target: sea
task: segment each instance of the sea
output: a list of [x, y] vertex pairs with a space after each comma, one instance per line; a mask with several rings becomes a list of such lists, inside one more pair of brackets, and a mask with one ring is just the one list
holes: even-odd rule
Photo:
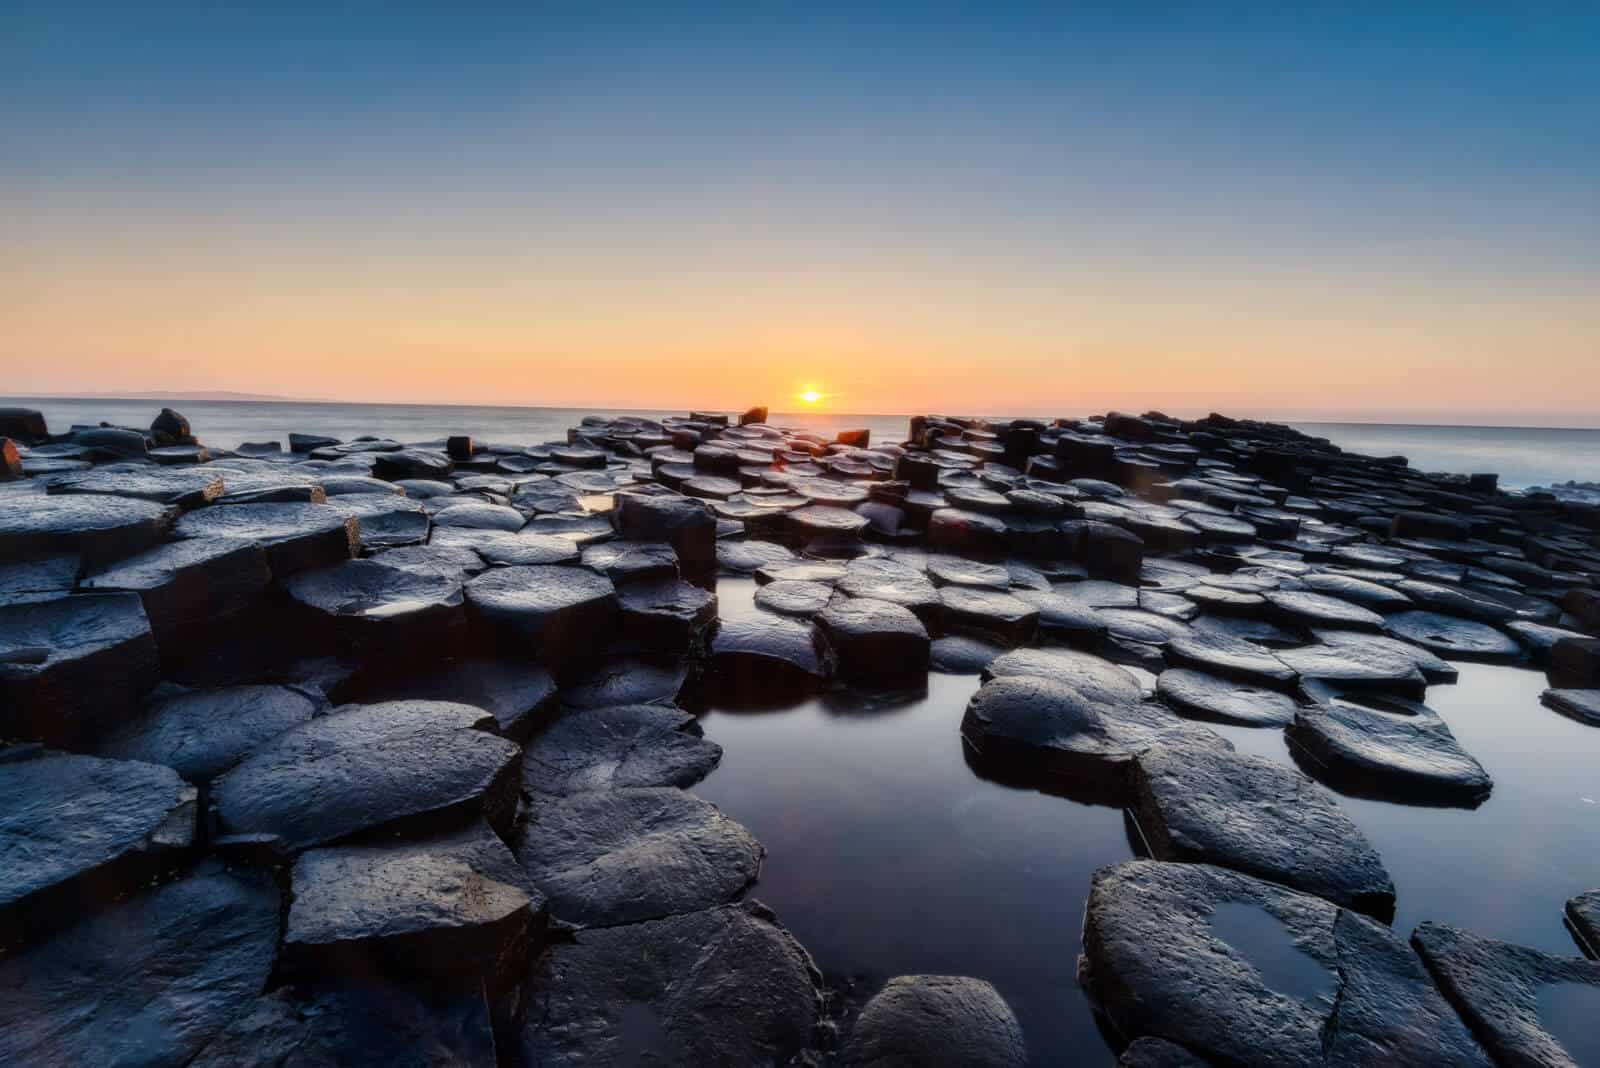
[[[683, 412], [559, 408], [216, 400], [194, 401], [105, 398], [0, 398], [0, 402], [41, 409], [53, 430], [100, 422], [145, 427], [165, 403], [183, 412], [201, 441], [228, 449], [248, 441], [286, 440], [289, 432], [320, 434], [346, 439], [367, 433], [403, 441], [427, 441], [453, 434], [469, 434], [479, 441], [527, 444], [564, 440], [566, 431], [587, 415], [634, 415], [659, 418]], [[1461, 473], [1495, 472], [1503, 488], [1514, 490], [1570, 482], [1600, 483], [1600, 429], [1389, 424], [1341, 422], [1307, 422], [1290, 424], [1352, 452], [1382, 456], [1403, 455], [1420, 471]], [[901, 441], [907, 432], [908, 416], [814, 411], [774, 413], [771, 421], [830, 435], [846, 428], [870, 428], [874, 441]]]

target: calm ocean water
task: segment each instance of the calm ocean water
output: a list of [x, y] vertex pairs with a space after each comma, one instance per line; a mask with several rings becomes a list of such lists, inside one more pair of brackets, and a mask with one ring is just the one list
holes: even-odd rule
[[[230, 448], [244, 441], [284, 440], [290, 431], [324, 434], [344, 438], [370, 433], [410, 442], [466, 432], [481, 441], [528, 443], [564, 439], [566, 429], [588, 414], [622, 414], [595, 409], [226, 401], [171, 402], [188, 417], [201, 441]], [[1376, 455], [1403, 454], [1420, 470], [1465, 473], [1488, 471], [1499, 473], [1502, 487], [1513, 489], [1571, 480], [1600, 482], [1600, 430], [1347, 423], [1295, 423], [1301, 429], [1353, 451]], [[103, 422], [145, 427], [164, 402], [151, 400], [40, 398], [0, 399], [0, 403], [22, 404], [43, 410], [53, 430], [63, 430], [73, 424]], [[901, 440], [907, 429], [907, 416], [803, 412], [774, 414], [773, 421], [829, 433], [851, 427], [870, 427], [875, 440]], [[635, 411], [627, 413], [659, 418], [681, 412]]]

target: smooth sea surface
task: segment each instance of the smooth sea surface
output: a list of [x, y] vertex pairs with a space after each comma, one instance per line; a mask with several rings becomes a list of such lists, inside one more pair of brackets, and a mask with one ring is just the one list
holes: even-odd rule
[[[693, 790], [750, 828], [768, 852], [752, 896], [772, 906], [848, 1002], [858, 1002], [895, 974], [969, 974], [992, 982], [1014, 1007], [1038, 1064], [1112, 1065], [1116, 1058], [1076, 980], [1083, 910], [1094, 870], [1136, 856], [1122, 811], [987, 780], [966, 761], [958, 727], [978, 677], [931, 674], [926, 693], [878, 705], [835, 694], [761, 712], [712, 706], [702, 714], [705, 734], [725, 747], [721, 766]], [[1339, 802], [1377, 848], [1398, 888], [1395, 930], [1403, 937], [1428, 919], [1560, 954], [1577, 955], [1560, 910], [1570, 896], [1600, 886], [1600, 730], [1564, 718], [1539, 704], [1545, 676], [1529, 668], [1461, 663], [1458, 684], [1430, 686], [1426, 699], [1494, 779], [1493, 795], [1477, 810], [1433, 808], [1348, 797]], [[228, 447], [247, 440], [284, 440], [290, 430], [352, 437], [363, 432], [417, 441], [466, 432], [483, 441], [560, 441], [585, 410], [300, 404], [268, 402], [176, 402], [202, 440]], [[1408, 455], [1417, 467], [1466, 472], [1496, 469], [1507, 488], [1567, 479], [1600, 479], [1600, 431], [1307, 424], [1302, 428], [1358, 452]], [[1325, 998], [1337, 981], [1293, 946], [1276, 922], [1249, 911], [1219, 915], [1214, 922], [1277, 988], [1310, 999]], [[146, 426], [161, 402], [92, 400], [22, 401], [45, 411], [53, 429], [100, 421]], [[1600, 1000], [1592, 991], [1557, 991], [1543, 1005], [1547, 1025], [1575, 1051], [1592, 1041]], [[907, 419], [807, 413], [773, 419], [823, 432], [866, 425], [879, 440], [900, 440]], [[1291, 763], [1282, 730], [1213, 726], [1242, 750]], [[718, 584], [721, 614], [726, 619], [756, 611], [753, 579], [724, 577]]]
[[[526, 444], [565, 439], [565, 432], [585, 415], [631, 414], [657, 418], [682, 412], [516, 407], [351, 404], [278, 401], [193, 401], [99, 398], [0, 398], [0, 404], [17, 404], [43, 410], [53, 431], [101, 421], [144, 428], [165, 403], [183, 412], [202, 441], [230, 449], [245, 441], [285, 440], [291, 431], [346, 438], [367, 434], [417, 442], [465, 432], [481, 441]], [[1347, 423], [1293, 423], [1306, 433], [1327, 438], [1347, 450], [1373, 455], [1405, 455], [1418, 470], [1460, 473], [1498, 472], [1503, 489], [1517, 489], [1571, 480], [1600, 482], [1600, 430]], [[907, 432], [908, 416], [807, 411], [773, 414], [772, 420], [829, 434], [848, 428], [867, 427], [877, 441], [901, 441]]]

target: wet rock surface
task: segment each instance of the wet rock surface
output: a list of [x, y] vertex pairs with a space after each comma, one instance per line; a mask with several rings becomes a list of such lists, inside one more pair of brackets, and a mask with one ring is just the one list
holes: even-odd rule
[[1472, 660], [1513, 660], [1521, 656], [1521, 647], [1512, 637], [1488, 624], [1434, 612], [1417, 610], [1398, 613], [1387, 618], [1387, 628], [1394, 636], [1422, 647], [1443, 657]]
[[1287, 734], [1308, 773], [1338, 790], [1352, 795], [1474, 807], [1489, 797], [1493, 781], [1480, 763], [1463, 749], [1440, 716], [1425, 705], [1412, 701], [1337, 697], [1299, 710]]
[[855, 1023], [842, 1055], [843, 1063], [864, 1068], [912, 1068], [916, 1066], [970, 1066], [974, 1068], [1024, 1068], [1029, 1062], [1022, 1031], [1009, 1006], [991, 984], [970, 977], [916, 975], [895, 977], [867, 1003]]
[[96, 494], [33, 497], [22, 507], [8, 506], [0, 510], [0, 559], [10, 562], [66, 553], [75, 554], [92, 563], [107, 563], [154, 546], [164, 539], [173, 518], [167, 507], [145, 500]]
[[1568, 900], [1565, 907], [1565, 917], [1568, 925], [1583, 952], [1592, 959], [1600, 960], [1600, 890], [1592, 890]]
[[1281, 692], [1183, 668], [1174, 668], [1160, 673], [1156, 693], [1171, 708], [1179, 714], [1190, 718], [1251, 726], [1286, 726], [1294, 720], [1297, 706], [1293, 698]]
[[609, 579], [583, 568], [554, 566], [526, 566], [495, 568], [469, 581], [464, 590], [472, 613], [508, 654], [534, 657], [546, 663], [557, 664], [580, 649], [591, 648], [597, 640], [602, 641], [615, 629], [618, 606], [616, 590]]
[[200, 783], [221, 774], [259, 745], [289, 729], [310, 720], [324, 707], [322, 698], [302, 689], [277, 685], [246, 685], [177, 693], [152, 700], [145, 714], [106, 736], [97, 746], [98, 755], [119, 760], [140, 761], [169, 767], [189, 782]]
[[542, 799], [517, 838], [516, 856], [534, 885], [547, 896], [551, 917], [570, 924], [590, 927], [626, 924], [710, 908], [732, 900], [757, 878], [762, 856], [761, 846], [745, 828], [718, 811], [716, 807], [677, 788], [605, 788]]
[[[1207, 865], [1132, 861], [1096, 872], [1085, 914], [1080, 979], [1119, 1034], [1127, 1038], [1162, 1038], [1210, 1062], [1259, 1066], [1397, 1063], [1486, 1066], [1490, 1061], [1430, 981], [1419, 960], [1395, 934], [1371, 919], [1276, 884]], [[1264, 975], [1268, 962], [1229, 940], [1232, 925], [1269, 929], [1288, 960]]]
[[355, 684], [355, 694], [361, 703], [412, 700], [457, 702], [480, 708], [494, 717], [499, 733], [521, 743], [554, 714], [558, 703], [557, 685], [550, 672], [533, 663], [492, 657], [464, 656], [405, 670], [386, 669], [362, 675]]
[[528, 743], [523, 762], [523, 787], [535, 794], [565, 795], [594, 790], [663, 786], [690, 787], [715, 768], [722, 756], [721, 747], [703, 738], [693, 714], [668, 705], [625, 705], [571, 710]]

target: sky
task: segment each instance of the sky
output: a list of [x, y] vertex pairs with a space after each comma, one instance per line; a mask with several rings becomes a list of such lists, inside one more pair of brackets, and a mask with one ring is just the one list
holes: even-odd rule
[[1600, 425], [1600, 6], [1591, 4], [904, 4], [338, 3], [91, 4], [6, 0], [0, 13], [0, 384], [6, 394], [222, 389], [339, 400], [617, 407], [791, 407], [806, 389], [837, 410], [1076, 414], [1117, 409]]

